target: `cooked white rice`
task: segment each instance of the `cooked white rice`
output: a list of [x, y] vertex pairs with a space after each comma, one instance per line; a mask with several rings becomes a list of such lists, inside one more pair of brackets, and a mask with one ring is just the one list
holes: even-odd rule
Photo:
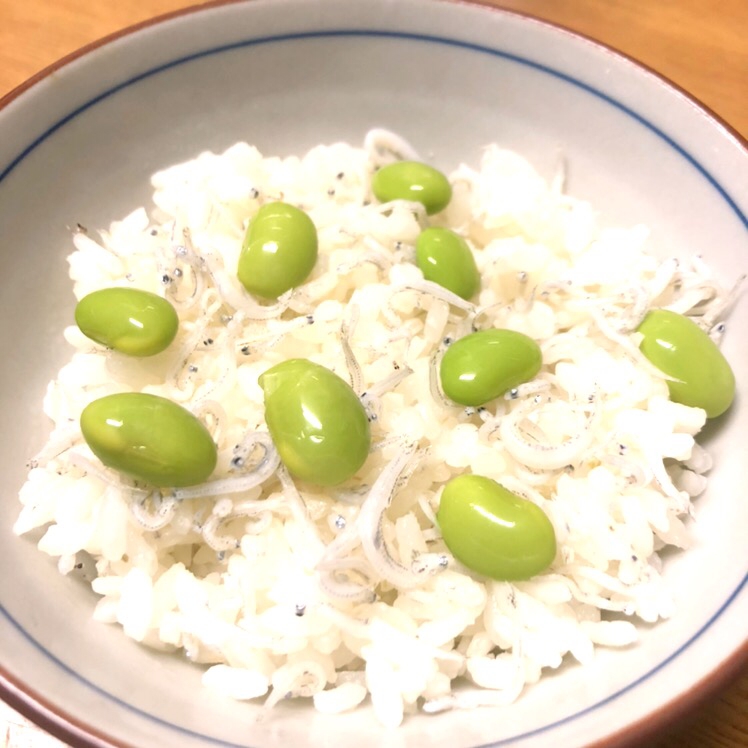
[[[693, 439], [705, 422], [705, 412], [669, 402], [665, 378], [639, 355], [634, 329], [650, 307], [674, 308], [712, 331], [728, 300], [701, 261], [659, 260], [645, 250], [646, 228], [598, 229], [591, 205], [564, 195], [561, 176], [549, 186], [519, 155], [489, 145], [478, 170], [462, 165], [450, 176], [455, 196], [444, 213], [428, 218], [411, 203], [376, 204], [368, 188], [374, 168], [398, 155], [414, 156], [396, 137], [375, 130], [361, 149], [340, 143], [315, 148], [302, 158], [265, 158], [252, 146], [240, 142], [221, 155], [209, 153], [153, 175], [155, 209], [139, 209], [97, 236], [81, 229], [69, 260], [76, 298], [112, 285], [147, 289], [170, 299], [181, 317], [178, 337], [167, 351], [148, 359], [133, 359], [95, 345], [74, 326], [64, 331], [74, 356], [49, 386], [43, 407], [55, 426], [48, 444], [32, 462], [15, 532], [46, 528], [38, 548], [58, 558], [62, 574], [94, 564], [95, 619], [120, 624], [127, 635], [153, 648], [180, 651], [205, 667], [204, 684], [236, 699], [262, 699], [269, 706], [288, 695], [309, 697], [318, 711], [336, 713], [355, 708], [369, 696], [380, 722], [396, 726], [409, 711], [510, 703], [544, 673], [570, 657], [586, 664], [597, 646], [620, 647], [637, 640], [637, 621], [655, 622], [674, 613], [657, 552], [665, 546], [687, 547], [691, 497], [703, 491], [710, 459]], [[277, 473], [252, 489], [193, 498], [147, 492], [98, 463], [79, 435], [78, 418], [86, 403], [107, 394], [140, 390], [173, 399], [206, 421], [219, 448], [214, 480], [240, 477], [258, 453], [244, 437], [266, 430], [259, 374], [286, 358], [307, 357], [348, 379], [352, 353], [361, 368], [357, 386], [371, 412], [374, 445], [366, 464], [349, 483], [331, 490], [279, 482]], [[474, 576], [451, 559], [434, 520], [443, 484], [465, 471], [486, 475], [541, 506], [554, 524], [559, 550], [550, 570], [524, 583], [495, 582]], [[446, 344], [475, 328], [504, 327], [524, 332], [541, 344], [544, 363], [537, 380], [481, 409], [446, 404], [431, 388], [431, 368]], [[273, 305], [258, 305], [240, 287], [234, 274], [247, 221], [264, 202], [281, 198], [306, 210], [319, 230], [320, 257], [309, 281]], [[483, 280], [476, 304], [461, 301], [425, 282], [413, 260], [415, 239], [426, 222], [453, 228], [471, 243]], [[381, 523], [388, 553], [377, 559], [362, 550], [362, 537], [374, 532], [378, 511], [403, 469], [409, 478], [397, 488]]]

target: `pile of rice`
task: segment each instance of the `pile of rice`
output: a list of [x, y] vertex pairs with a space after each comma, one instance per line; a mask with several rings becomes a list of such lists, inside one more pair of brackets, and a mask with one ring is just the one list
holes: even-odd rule
[[[701, 261], [659, 260], [645, 250], [646, 228], [600, 229], [591, 205], [564, 195], [562, 174], [549, 186], [521, 156], [494, 145], [486, 147], [479, 170], [462, 164], [450, 177], [455, 195], [446, 211], [429, 218], [412, 202], [377, 203], [369, 189], [374, 169], [396, 158], [416, 156], [407, 144], [385, 131], [371, 131], [361, 149], [342, 143], [314, 148], [302, 158], [267, 158], [243, 142], [218, 155], [208, 153], [153, 175], [153, 211], [137, 210], [96, 237], [80, 227], [69, 262], [76, 298], [103, 287], [123, 286], [150, 290], [172, 301], [181, 319], [178, 337], [168, 350], [149, 359], [132, 359], [94, 344], [74, 326], [64, 332], [75, 353], [49, 387], [43, 407], [55, 426], [48, 444], [31, 463], [15, 532], [44, 528], [38, 548], [56, 558], [62, 574], [90, 568], [98, 621], [120, 624], [127, 635], [150, 647], [179, 652], [205, 667], [204, 684], [236, 699], [261, 699], [268, 707], [288, 696], [310, 697], [318, 711], [333, 713], [354, 709], [368, 697], [384, 725], [398, 725], [407, 712], [511, 703], [547, 669], [569, 658], [588, 664], [596, 646], [623, 647], [637, 640], [636, 621], [655, 622], [674, 613], [657, 552], [666, 546], [687, 547], [691, 498], [703, 491], [711, 459], [693, 440], [706, 421], [704, 411], [670, 402], [665, 378], [640, 355], [635, 328], [650, 307], [663, 307], [687, 314], [716, 336], [728, 298]], [[374, 447], [365, 465], [350, 482], [331, 490], [291, 481], [273, 467], [255, 481], [266, 426], [259, 376], [273, 364], [303, 356], [351, 380], [370, 412]], [[85, 404], [106, 394], [143, 391], [172, 399], [204, 420], [218, 445], [218, 466], [208, 486], [163, 493], [135, 484], [101, 465], [82, 441], [77, 421]], [[452, 477], [468, 472], [487, 476], [542, 507], [554, 525], [559, 551], [550, 569], [525, 583], [496, 582], [473, 575], [450, 557], [435, 520], [441, 489]], [[450, 341], [490, 326], [518, 330], [538, 341], [544, 366], [536, 380], [477, 410], [447, 403], [434, 386], [434, 366]], [[259, 304], [241, 288], [235, 273], [247, 222], [263, 203], [280, 198], [307, 211], [319, 231], [319, 259], [309, 281], [272, 304]], [[479, 296], [470, 304], [427, 282], [413, 262], [416, 237], [426, 224], [448, 226], [469, 240], [483, 279]], [[386, 548], [374, 558], [370, 538], [381, 528]]]

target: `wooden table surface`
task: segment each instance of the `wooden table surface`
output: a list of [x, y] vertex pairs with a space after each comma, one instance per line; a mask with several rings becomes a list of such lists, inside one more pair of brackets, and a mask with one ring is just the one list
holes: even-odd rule
[[[691, 93], [748, 140], [748, 0], [548, 0], [488, 0], [497, 6], [518, 10], [571, 28], [636, 58]], [[0, 97], [52, 62], [85, 44], [134, 23], [193, 4], [188, 0], [117, 0], [113, 2], [94, 0], [0, 0]], [[689, 722], [644, 748], [737, 748], [748, 745], [748, 671], [692, 714]], [[5, 739], [5, 728], [0, 724], [0, 745], [34, 745], [30, 732], [17, 730], [14, 744]]]

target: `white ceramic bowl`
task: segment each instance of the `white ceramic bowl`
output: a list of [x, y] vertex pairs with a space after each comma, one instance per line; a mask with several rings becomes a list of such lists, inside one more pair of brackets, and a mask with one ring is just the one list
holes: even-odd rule
[[[268, 154], [301, 153], [318, 142], [359, 141], [372, 125], [399, 131], [446, 171], [462, 161], [476, 164], [482, 146], [495, 140], [526, 155], [547, 176], [562, 153], [570, 164], [569, 192], [594, 203], [608, 225], [649, 224], [657, 251], [685, 255], [701, 252], [726, 283], [748, 268], [748, 153], [738, 139], [683, 93], [612, 51], [545, 23], [467, 3], [432, 0], [257, 0], [203, 8], [127, 32], [68, 60], [0, 103], [0, 215], [1, 237], [0, 315], [7, 325], [0, 378], [2, 405], [2, 542], [0, 546], [0, 679], [4, 698], [69, 743], [85, 746], [211, 747], [300, 745], [415, 746], [524, 746], [639, 745], [658, 726], [677, 717], [745, 662], [747, 653], [748, 567], [745, 434], [748, 430], [747, 398], [740, 392], [731, 413], [708, 432], [708, 446], [717, 458], [708, 493], [697, 500], [696, 548], [668, 558], [666, 574], [679, 606], [674, 619], [643, 631], [641, 643], [623, 652], [602, 652], [591, 667], [568, 666], [531, 689], [511, 708], [410, 717], [398, 731], [383, 731], [368, 711], [327, 718], [303, 706], [283, 704], [272, 719], [257, 721], [257, 706], [224, 702], [201, 687], [199, 669], [181, 659], [144, 650], [116, 629], [90, 621], [95, 597], [84, 585], [63, 577], [30, 540], [11, 536], [26, 459], [42, 445], [48, 427], [39, 408], [46, 384], [69, 354], [60, 334], [74, 305], [65, 263], [71, 225], [103, 226], [149, 200], [149, 174], [166, 165], [244, 139]], [[724, 347], [742, 386], [748, 379], [748, 303], [737, 304]]]

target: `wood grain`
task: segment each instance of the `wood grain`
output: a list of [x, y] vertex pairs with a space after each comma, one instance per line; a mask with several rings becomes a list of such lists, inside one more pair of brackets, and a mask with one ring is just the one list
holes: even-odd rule
[[[748, 0], [552, 0], [487, 0], [490, 4], [527, 13], [565, 26], [622, 51], [670, 79], [712, 110], [738, 133], [748, 139]], [[0, 97], [57, 59], [88, 43], [124, 27], [192, 4], [183, 0], [119, 0], [115, 3], [85, 0], [0, 0]], [[748, 745], [748, 673], [744, 673], [735, 682], [690, 715], [688, 721], [643, 748], [738, 748]]]
[[596, 39], [632, 57], [663, 75], [698, 99], [739, 132], [744, 138], [748, 138], [748, 1], [739, 0], [614, 0], [493, 0], [492, 4], [534, 15], [567, 27]]

